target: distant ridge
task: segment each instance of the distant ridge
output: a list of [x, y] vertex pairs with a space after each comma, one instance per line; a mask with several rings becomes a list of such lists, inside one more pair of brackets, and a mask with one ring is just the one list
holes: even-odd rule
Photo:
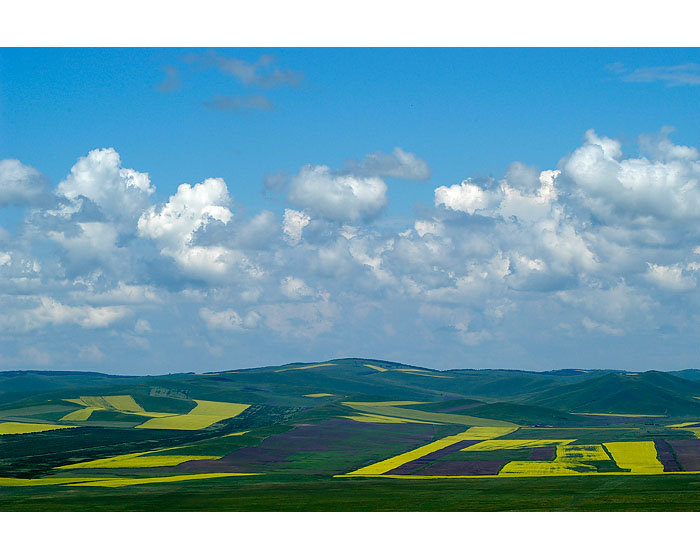
[[555, 409], [582, 412], [645, 414], [670, 414], [674, 415], [693, 414], [700, 414], [700, 400], [693, 398], [700, 395], [700, 383], [658, 371], [647, 371], [634, 376], [611, 373], [597, 378], [584, 380], [570, 385], [551, 388], [524, 400], [526, 403]]

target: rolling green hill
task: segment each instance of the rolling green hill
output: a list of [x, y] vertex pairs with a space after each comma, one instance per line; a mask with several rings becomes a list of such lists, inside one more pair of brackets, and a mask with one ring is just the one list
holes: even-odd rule
[[645, 373], [624, 375], [612, 373], [593, 379], [589, 379], [570, 385], [551, 388], [524, 400], [529, 404], [574, 412], [630, 414], [648, 414], [678, 416], [700, 415], [700, 400], [693, 397], [700, 396], [700, 383], [680, 378], [667, 373], [651, 371]]

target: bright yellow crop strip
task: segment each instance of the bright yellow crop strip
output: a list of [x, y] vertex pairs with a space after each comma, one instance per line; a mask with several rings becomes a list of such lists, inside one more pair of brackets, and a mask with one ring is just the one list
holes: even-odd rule
[[573, 462], [569, 463], [561, 463], [554, 461], [512, 461], [503, 466], [498, 476], [507, 475], [527, 475], [536, 476], [559, 475], [563, 474], [572, 475], [577, 475], [581, 473], [571, 467], [579, 467], [591, 471], [595, 470], [593, 467], [578, 463]]
[[27, 423], [13, 422], [4, 422], [0, 424], [0, 435], [9, 435], [18, 434], [35, 433], [70, 428], [75, 428], [76, 426], [49, 424]]
[[462, 450], [466, 452], [473, 451], [515, 450], [516, 449], [526, 449], [556, 445], [564, 445], [572, 442], [576, 440], [518, 440], [494, 439], [479, 442]]
[[360, 422], [379, 423], [408, 423], [431, 424], [435, 424], [437, 423], [423, 421], [399, 418], [372, 414], [364, 414], [357, 416], [340, 416], [342, 417]]
[[135, 428], [156, 429], [191, 430], [198, 430], [206, 428], [213, 424], [229, 418], [233, 418], [251, 406], [247, 404], [228, 403], [212, 401], [194, 400], [197, 404], [195, 408], [185, 415], [178, 415], [156, 418], [149, 420]]
[[611, 459], [600, 444], [587, 444], [585, 445], [558, 445], [556, 452], [556, 462], [569, 462], [604, 461], [608, 461]]
[[369, 364], [362, 364], [367, 367], [375, 370], [380, 372], [384, 372], [388, 370], [387, 369], [382, 367]]
[[320, 364], [315, 364], [297, 367], [287, 368], [285, 369], [275, 370], [275, 372], [283, 372], [287, 371], [300, 370], [311, 369], [321, 367], [332, 366], [335, 364], [329, 363], [322, 363]]
[[304, 397], [317, 398], [326, 397], [330, 397], [334, 396], [333, 394], [325, 393], [313, 393], [315, 394], [310, 394], [304, 395]]
[[696, 439], [700, 439], [700, 427], [689, 427], [687, 428], [683, 428], [683, 430], [688, 431], [690, 431]]
[[108, 396], [104, 397], [105, 401], [116, 410], [128, 412], [145, 412], [143, 408], [137, 403], [135, 401], [131, 395], [120, 395], [118, 396]]
[[404, 464], [454, 444], [468, 439], [467, 431], [443, 438], [413, 450], [356, 470], [347, 474], [360, 476], [368, 474], [383, 474], [392, 470]]
[[672, 428], [683, 428], [689, 426], [697, 426], [700, 422], [700, 421], [696, 421], [692, 422], [688, 422], [677, 424], [672, 425], [668, 425], [667, 427]]
[[104, 397], [100, 396], [81, 396], [80, 399], [84, 405], [91, 407], [103, 409], [111, 408], [109, 404]]
[[93, 407], [86, 407], [88, 408], [79, 409], [69, 413], [62, 417], [59, 421], [87, 421], [95, 410], [101, 410]]
[[202, 474], [181, 475], [141, 478], [122, 478], [100, 479], [89, 482], [83, 482], [72, 484], [70, 486], [84, 486], [113, 487], [111, 488], [144, 484], [164, 483], [217, 478], [239, 476], [253, 476], [262, 474], [260, 473], [204, 473]]
[[145, 468], [175, 466], [188, 461], [199, 460], [213, 460], [220, 459], [220, 456], [201, 456], [179, 455], [146, 455], [142, 453], [130, 454], [69, 465], [58, 467], [60, 469], [77, 469], [88, 468], [92, 469], [105, 468]]
[[618, 466], [623, 469], [629, 469], [631, 473], [640, 474], [647, 474], [660, 473], [664, 471], [663, 465], [657, 460], [657, 451], [653, 441], [638, 441], [634, 442], [621, 442], [603, 443]]
[[57, 477], [55, 478], [23, 479], [17, 478], [0, 478], [0, 487], [42, 486], [53, 485], [59, 485], [100, 480], [102, 479], [94, 477], [88, 478], [61, 478]]
[[250, 430], [246, 430], [246, 431], [237, 432], [229, 434], [222, 436], [220, 437], [227, 437], [240, 436], [249, 433]]
[[488, 440], [494, 438], [505, 436], [518, 430], [518, 427], [482, 427], [478, 426], [469, 428], [464, 434], [465, 436], [465, 440]]

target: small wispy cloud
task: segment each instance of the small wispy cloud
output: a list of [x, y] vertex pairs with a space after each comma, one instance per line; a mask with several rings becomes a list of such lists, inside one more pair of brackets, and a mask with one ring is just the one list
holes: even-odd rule
[[658, 82], [662, 82], [669, 86], [694, 85], [700, 85], [700, 64], [694, 63], [689, 63], [671, 66], [642, 67], [630, 70], [619, 62], [606, 66], [608, 70], [619, 75], [621, 80], [627, 82], [647, 83]]
[[231, 57], [226, 57], [213, 50], [202, 54], [191, 54], [184, 57], [185, 62], [191, 64], [198, 64], [203, 67], [215, 67], [223, 73], [234, 77], [245, 86], [255, 86], [266, 89], [279, 86], [293, 87], [300, 85], [303, 80], [303, 74], [292, 70], [282, 69], [275, 64], [276, 58], [272, 55], [262, 55], [254, 63]]
[[181, 82], [180, 73], [178, 69], [172, 66], [166, 66], [161, 69], [167, 74], [165, 78], [162, 82], [157, 85], [158, 90], [162, 92], [170, 92], [178, 90], [181, 86]]
[[242, 96], [225, 96], [215, 95], [209, 100], [204, 102], [204, 106], [210, 110], [221, 111], [232, 111], [237, 113], [241, 113], [253, 111], [271, 111], [274, 107], [270, 100], [262, 95]]

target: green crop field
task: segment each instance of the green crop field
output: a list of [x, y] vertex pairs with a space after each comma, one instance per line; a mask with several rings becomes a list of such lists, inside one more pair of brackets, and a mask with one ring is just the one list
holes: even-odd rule
[[577, 371], [533, 372], [493, 370], [435, 371], [392, 362], [345, 358], [319, 364], [287, 364], [250, 370], [127, 377], [75, 372], [17, 371], [0, 373], [0, 511], [14, 511], [683, 511], [700, 509], [700, 385], [696, 371], [670, 372]]

